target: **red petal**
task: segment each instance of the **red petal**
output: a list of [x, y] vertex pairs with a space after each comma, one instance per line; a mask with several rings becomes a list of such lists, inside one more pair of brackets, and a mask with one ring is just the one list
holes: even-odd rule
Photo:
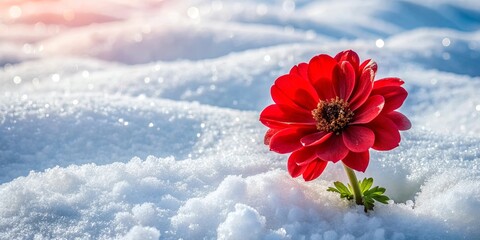
[[374, 95], [367, 99], [363, 105], [356, 110], [354, 112], [354, 118], [352, 123], [350, 124], [358, 124], [367, 123], [371, 121], [377, 117], [383, 109], [385, 101], [383, 97], [379, 95]]
[[296, 74], [306, 80], [308, 80], [308, 64], [306, 63], [301, 63], [295, 66], [290, 70], [290, 74]]
[[274, 102], [280, 105], [287, 105], [293, 109], [294, 109], [297, 111], [309, 111], [300, 105], [299, 105], [293, 100], [284, 93], [283, 92], [278, 86], [274, 85], [272, 85], [271, 90], [271, 95]]
[[369, 68], [372, 69], [376, 74], [377, 70], [377, 66], [376, 62], [370, 59], [365, 60], [361, 65], [360, 64], [359, 71], [362, 72], [365, 68]]
[[368, 124], [369, 128], [375, 133], [375, 140], [374, 144], [371, 148], [378, 150], [389, 150], [393, 149], [398, 146], [401, 139], [397, 126], [393, 121], [386, 117], [381, 114], [374, 120]]
[[390, 118], [396, 125], [399, 130], [407, 130], [411, 128], [411, 123], [407, 117], [401, 113], [399, 112], [394, 111], [387, 114], [386, 113], [386, 117]]
[[355, 86], [355, 71], [351, 64], [349, 62], [345, 61], [341, 63], [341, 67], [339, 68], [334, 68], [334, 73], [333, 82], [334, 88], [336, 95], [343, 99], [347, 100], [350, 96], [352, 93]]
[[307, 135], [300, 139], [300, 141], [304, 146], [308, 146], [315, 145], [319, 144], [327, 140], [332, 134], [332, 133], [323, 132], [323, 131], [321, 132], [317, 132]]
[[308, 165], [299, 166], [296, 162], [296, 159], [292, 158], [293, 154], [288, 158], [287, 164], [287, 168], [290, 175], [295, 178], [299, 176], [304, 172]]
[[355, 152], [362, 152], [366, 151], [373, 146], [375, 139], [375, 135], [373, 131], [366, 127], [360, 126], [348, 126], [346, 130], [342, 133], [343, 141], [345, 145], [350, 151]]
[[319, 177], [326, 167], [328, 162], [323, 160], [317, 159], [308, 164], [306, 169], [305, 169], [303, 173], [303, 177], [305, 181], [310, 181], [315, 179]]
[[350, 63], [355, 70], [356, 72], [359, 67], [359, 62], [360, 62], [358, 54], [352, 50], [348, 50], [338, 53], [334, 58], [335, 60], [340, 63], [341, 62], [346, 61]]
[[278, 129], [268, 129], [266, 133], [265, 134], [264, 139], [264, 143], [265, 145], [269, 145], [271, 137], [280, 130]]
[[375, 74], [373, 70], [369, 68], [366, 68], [362, 73], [351, 96], [349, 101], [351, 110], [354, 110], [363, 104], [368, 97], [369, 97], [372, 90], [373, 84], [373, 82]]
[[[301, 107], [305, 109], [310, 111], [316, 108], [318, 103], [318, 96], [314, 88], [309, 82], [297, 75], [284, 75], [278, 78], [277, 78], [274, 84], [282, 92], [291, 100]], [[272, 94], [272, 98], [274, 97]]]
[[286, 105], [273, 104], [267, 107], [261, 112], [260, 117], [260, 121], [266, 126], [270, 128], [300, 127], [309, 127], [315, 128], [316, 123], [310, 112], [304, 111], [298, 111]]
[[400, 86], [404, 84], [404, 81], [399, 78], [382, 78], [384, 79], [380, 79], [374, 82], [374, 86], [373, 89], [377, 89], [382, 87], [391, 86]]
[[290, 158], [294, 159], [295, 163], [300, 166], [301, 165], [307, 165], [312, 161], [317, 158], [316, 155], [316, 149], [311, 147], [305, 147], [295, 151], [291, 154]]
[[338, 135], [332, 134], [332, 136], [326, 141], [316, 146], [317, 151], [316, 152], [317, 156], [321, 159], [328, 161], [336, 162], [342, 159], [347, 155], [349, 151], [347, 147], [345, 145], [343, 141], [342, 136]]
[[332, 84], [333, 70], [337, 65], [337, 62], [331, 57], [327, 55], [323, 54], [314, 57], [310, 61], [308, 67], [308, 73], [309, 79], [311, 83], [314, 87], [320, 99], [330, 99], [335, 97], [335, 95]]
[[270, 139], [270, 150], [283, 154], [284, 153], [288, 153], [299, 149], [303, 147], [300, 141], [301, 138], [315, 130], [306, 128], [287, 128], [279, 131], [273, 135]]
[[365, 172], [366, 168], [368, 167], [369, 161], [369, 151], [364, 151], [366, 152], [361, 152], [357, 153], [355, 152], [351, 152], [341, 161], [348, 167], [357, 171]]
[[373, 90], [371, 94], [374, 95], [382, 95], [385, 99], [385, 105], [382, 111], [382, 112], [387, 113], [392, 112], [392, 111], [397, 109], [402, 105], [406, 98], [408, 94], [406, 90], [402, 87], [396, 86], [387, 86], [379, 88]]

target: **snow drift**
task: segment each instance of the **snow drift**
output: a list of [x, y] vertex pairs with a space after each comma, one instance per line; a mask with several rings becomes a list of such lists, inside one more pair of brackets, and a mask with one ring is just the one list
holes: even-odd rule
[[[428, 1], [423, 4], [407, 1], [361, 3], [354, 1], [245, 1], [240, 4], [223, 1], [72, 1], [8, 1], [0, 3], [1, 21], [0, 42], [0, 163], [0, 239], [7, 239], [283, 239], [480, 239], [480, 173], [479, 169], [480, 153], [480, 70], [476, 65], [480, 58], [480, 4], [474, 1]], [[341, 166], [330, 164], [319, 179], [308, 183], [289, 177], [285, 167], [287, 156], [270, 153], [263, 143], [264, 128], [258, 121], [258, 112], [270, 103], [269, 88], [275, 79], [296, 64], [320, 53], [332, 54], [348, 48], [354, 49], [363, 58], [374, 58], [379, 66], [378, 77], [397, 76], [403, 79], [410, 94], [401, 110], [412, 120], [413, 129], [402, 134], [401, 146], [391, 152], [372, 152], [370, 166], [364, 175], [374, 177], [375, 183], [386, 187], [387, 193], [393, 200], [390, 204], [376, 206], [375, 211], [365, 215], [362, 208], [350, 205], [325, 189], [337, 180], [347, 180]]]

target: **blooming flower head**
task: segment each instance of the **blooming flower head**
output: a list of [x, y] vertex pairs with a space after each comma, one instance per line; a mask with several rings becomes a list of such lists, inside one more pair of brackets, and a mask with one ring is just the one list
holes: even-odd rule
[[275, 103], [267, 107], [261, 112], [260, 121], [269, 128], [265, 135], [265, 144], [269, 145], [270, 149], [278, 153], [291, 153], [288, 159], [287, 169], [293, 178], [302, 175], [306, 182], [317, 178], [324, 170], [328, 162], [335, 162], [341, 161], [347, 166], [355, 170], [365, 172], [369, 162], [369, 149], [382, 150], [390, 150], [398, 146], [401, 138], [398, 130], [408, 130], [411, 126], [410, 121], [401, 113], [396, 111], [403, 103], [407, 96], [407, 91], [401, 86], [404, 82], [398, 78], [386, 78], [373, 81], [377, 70], [377, 64], [369, 59], [361, 63], [357, 54], [350, 49], [339, 53], [334, 57], [324, 54], [313, 57], [309, 63], [301, 63], [293, 67], [288, 74], [279, 77], [271, 88], [271, 96]]

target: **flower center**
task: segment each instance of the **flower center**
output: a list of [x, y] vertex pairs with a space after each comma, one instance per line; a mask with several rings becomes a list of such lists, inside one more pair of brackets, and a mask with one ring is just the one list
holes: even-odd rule
[[351, 121], [353, 118], [354, 113], [349, 109], [349, 103], [337, 97], [326, 101], [321, 100], [318, 104], [316, 109], [312, 110], [312, 114], [317, 123], [316, 122], [316, 126], [319, 131], [329, 132], [333, 132], [338, 135]]

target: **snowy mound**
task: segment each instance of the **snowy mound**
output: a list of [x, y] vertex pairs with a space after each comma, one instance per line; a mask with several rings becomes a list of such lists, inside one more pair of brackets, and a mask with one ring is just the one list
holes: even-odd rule
[[[0, 2], [0, 58], [0, 235], [1, 239], [356, 239], [480, 239], [480, 95], [480, 4], [475, 1], [427, 1], [421, 4], [410, 1], [284, 1], [155, 1], [85, 1], [65, 0], [25, 1]], [[390, 152], [372, 152], [370, 164], [364, 176], [373, 177], [376, 184], [386, 187], [392, 202], [387, 205], [379, 205], [369, 214], [325, 190], [336, 180], [346, 181], [342, 166], [330, 164], [320, 178], [309, 183], [289, 177], [285, 167], [287, 156], [271, 153], [262, 141], [266, 128], [258, 122], [259, 112], [272, 101], [268, 91], [276, 77], [287, 72], [294, 65], [320, 53], [334, 54], [345, 49], [354, 49], [362, 57], [375, 59], [379, 66], [378, 77], [401, 76], [410, 95], [401, 110], [412, 120], [413, 129], [403, 133], [401, 146]]]

